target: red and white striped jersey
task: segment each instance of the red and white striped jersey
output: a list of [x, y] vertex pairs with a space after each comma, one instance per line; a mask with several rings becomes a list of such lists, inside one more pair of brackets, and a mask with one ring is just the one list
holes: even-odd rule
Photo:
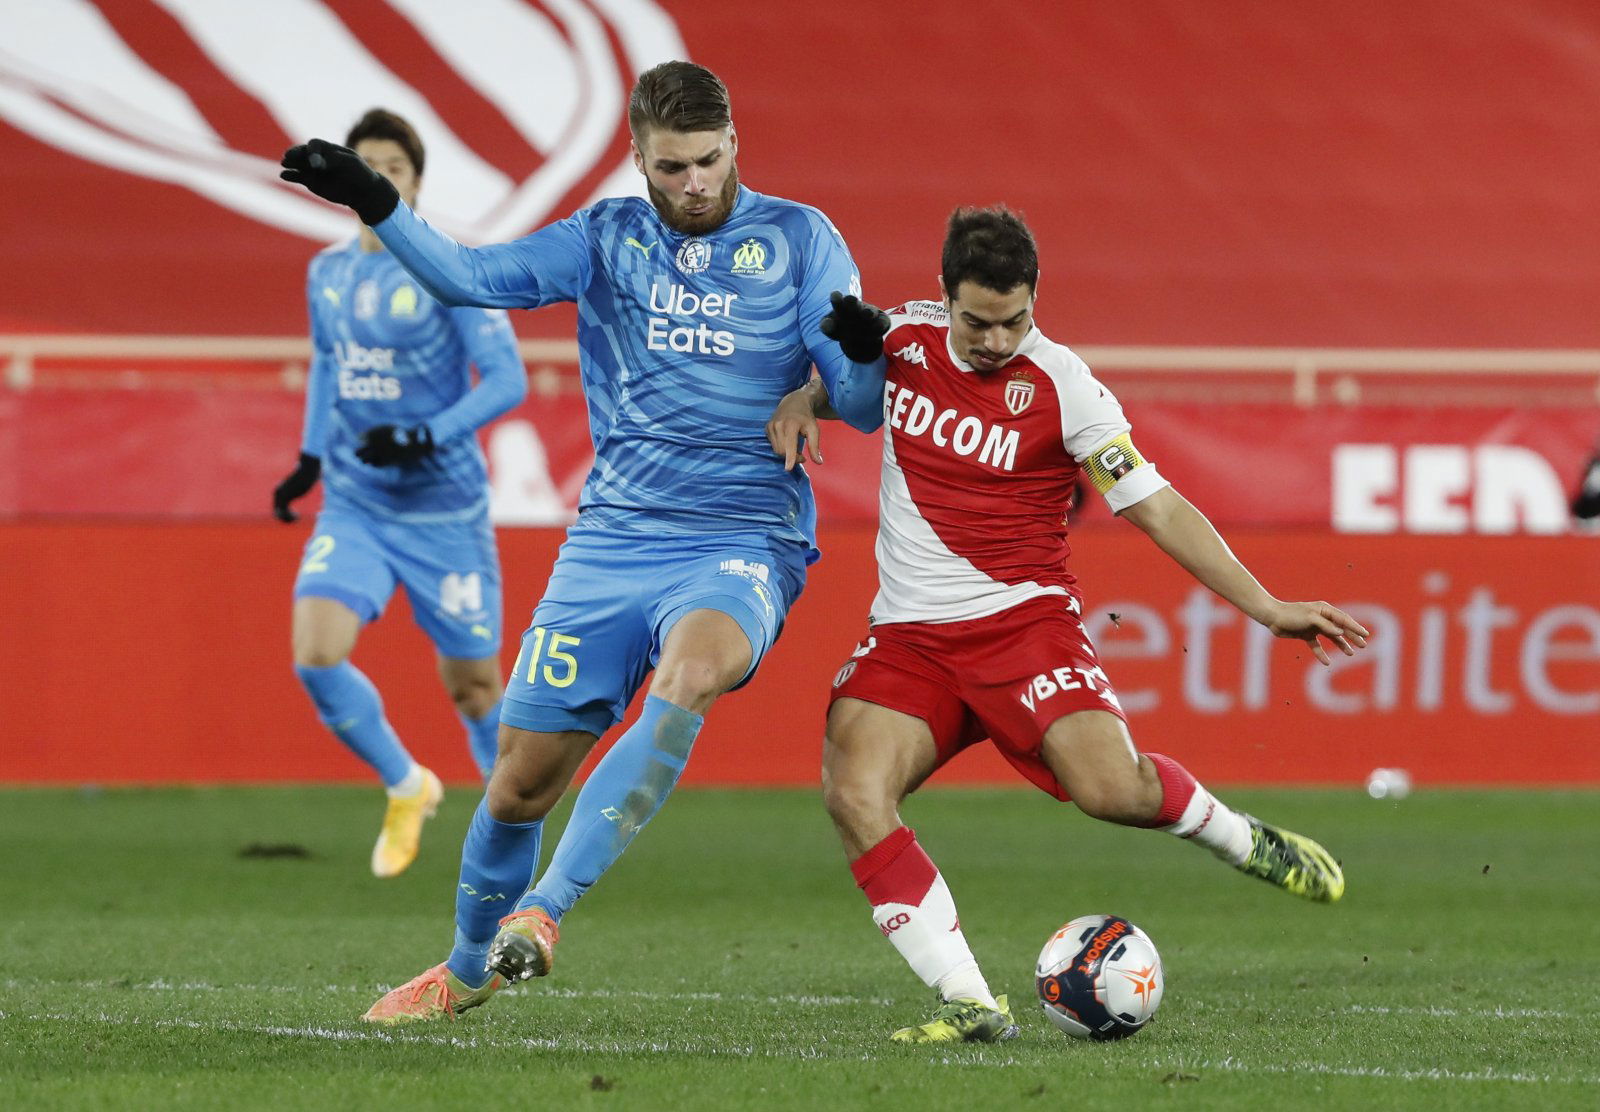
[[1123, 510], [1168, 484], [1134, 449], [1120, 404], [1078, 356], [1032, 327], [1012, 359], [995, 372], [980, 372], [957, 358], [949, 344], [949, 314], [941, 302], [917, 301], [892, 310], [884, 347], [887, 361], [879, 533], [875, 544], [881, 587], [870, 611], [873, 623], [962, 621], [994, 614], [1038, 595], [1072, 595], [1064, 514], [1081, 469], [1115, 510]]

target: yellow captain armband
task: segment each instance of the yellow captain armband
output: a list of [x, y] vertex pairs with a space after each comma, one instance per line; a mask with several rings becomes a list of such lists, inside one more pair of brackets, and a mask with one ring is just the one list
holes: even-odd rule
[[1087, 476], [1102, 497], [1122, 478], [1147, 462], [1135, 448], [1128, 433], [1123, 433], [1092, 452], [1082, 465]]

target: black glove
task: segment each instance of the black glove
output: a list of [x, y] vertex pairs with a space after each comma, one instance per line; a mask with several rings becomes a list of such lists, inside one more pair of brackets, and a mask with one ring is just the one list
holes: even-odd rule
[[889, 318], [885, 312], [853, 295], [846, 295], [834, 290], [830, 296], [832, 311], [819, 322], [822, 333], [837, 342], [847, 358], [857, 363], [872, 363], [883, 354], [883, 338], [889, 328]]
[[379, 224], [391, 214], [399, 202], [399, 194], [391, 182], [366, 164], [353, 150], [315, 137], [307, 143], [288, 148], [281, 161], [281, 178], [304, 186], [319, 197], [351, 207], [363, 222], [370, 226]]
[[1587, 466], [1578, 491], [1572, 502], [1572, 511], [1575, 517], [1586, 520], [1600, 517], [1600, 448], [1597, 448]]
[[291, 503], [309, 493], [319, 479], [321, 466], [319, 457], [301, 452], [296, 469], [274, 488], [272, 497], [274, 514], [281, 522], [292, 523], [298, 520], [298, 516], [291, 508]]
[[430, 428], [424, 425], [404, 429], [393, 425], [380, 425], [369, 429], [363, 434], [361, 446], [357, 448], [355, 454], [362, 462], [372, 466], [394, 466], [415, 463], [432, 454], [436, 448]]

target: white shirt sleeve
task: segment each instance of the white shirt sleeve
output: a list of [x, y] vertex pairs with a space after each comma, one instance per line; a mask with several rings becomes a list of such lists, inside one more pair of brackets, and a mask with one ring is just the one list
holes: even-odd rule
[[1057, 348], [1068, 356], [1065, 371], [1057, 380], [1061, 401], [1064, 445], [1114, 512], [1120, 512], [1170, 485], [1151, 463], [1141, 456], [1131, 441], [1131, 426], [1112, 392], [1094, 378], [1086, 364], [1067, 348]]

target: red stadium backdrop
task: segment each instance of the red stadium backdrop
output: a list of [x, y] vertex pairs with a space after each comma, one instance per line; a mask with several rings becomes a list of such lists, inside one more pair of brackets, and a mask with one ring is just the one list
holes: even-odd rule
[[[1352, 610], [1375, 634], [1368, 652], [1324, 671], [1300, 645], [1245, 633], [1243, 619], [1195, 584], [1131, 526], [1111, 524], [1083, 531], [1073, 558], [1105, 663], [1144, 745], [1181, 756], [1198, 775], [1213, 782], [1354, 783], [1378, 765], [1405, 767], [1422, 783], [1600, 783], [1600, 567], [1591, 547], [1563, 538], [1332, 537], [1308, 531], [1251, 532], [1232, 537], [1239, 554], [1281, 595], [1325, 597]], [[93, 524], [0, 526], [0, 572], [9, 586], [0, 605], [7, 698], [0, 781], [168, 781], [365, 779], [365, 770], [325, 733], [292, 675], [287, 644], [288, 593], [303, 532], [262, 525]], [[826, 531], [825, 553], [783, 637], [752, 685], [714, 708], [687, 774], [690, 782], [732, 784], [815, 783], [828, 684], [860, 636], [875, 585], [870, 530]], [[429, 647], [399, 604], [364, 637], [355, 659], [380, 684], [396, 726], [422, 759], [458, 779], [471, 775], [461, 731], [433, 674]], [[504, 530], [508, 612], [525, 614], [538, 594], [561, 535], [554, 530]], [[943, 780], [1012, 779], [1004, 764], [987, 753], [960, 757]]]
[[[1558, 356], [1592, 376], [1443, 377], [1405, 394], [1402, 377], [1326, 374], [1273, 395], [1223, 368], [1159, 378], [1094, 363], [1126, 402], [1143, 452], [1221, 524], [1272, 588], [1352, 605], [1380, 634], [1359, 662], [1324, 673], [1293, 647], [1253, 639], [1147, 543], [1090, 502], [1078, 561], [1110, 668], [1145, 744], [1178, 754], [1210, 781], [1352, 782], [1376, 766], [1407, 766], [1423, 783], [1600, 782], [1600, 539], [1572, 528], [1563, 505], [1600, 423], [1592, 374], [1600, 364], [1600, 83], [1600, 8], [1590, 0], [1348, 0], [1340, 5], [1180, 0], [865, 4], [817, 0], [801, 9], [728, 0], [581, 0], [489, 6], [337, 0], [276, 4], [59, 0], [9, 22], [0, 56], [0, 273], [0, 782], [365, 778], [320, 727], [289, 669], [288, 592], [304, 531], [263, 521], [268, 492], [295, 456], [301, 355], [142, 356], [122, 338], [257, 337], [304, 342], [304, 266], [320, 245], [351, 232], [350, 216], [275, 180], [280, 150], [312, 134], [336, 137], [375, 102], [412, 117], [430, 148], [422, 211], [469, 242], [509, 239], [609, 192], [636, 190], [621, 111], [634, 72], [684, 54], [721, 72], [732, 89], [746, 184], [823, 208], [848, 240], [875, 300], [932, 296], [943, 222], [954, 205], [1005, 202], [1027, 215], [1042, 247], [1040, 324], [1070, 346], [1458, 349], [1481, 371], [1506, 349]], [[869, 602], [877, 442], [838, 428], [815, 472], [828, 552], [778, 649], [752, 687], [718, 706], [688, 776], [703, 783], [814, 782], [825, 692]], [[591, 451], [565, 355], [532, 360], [533, 396], [487, 436], [500, 522], [549, 525], [569, 515]], [[376, 624], [357, 651], [417, 752], [459, 778], [470, 769], [421, 636], [402, 619]], [[530, 611], [559, 539], [548, 529], [504, 529], [511, 627]], [[571, 339], [574, 313], [561, 307], [513, 315], [523, 339]], [[91, 355], [41, 355], [39, 337], [112, 336]], [[1010, 777], [1002, 763], [974, 754], [951, 777]]]

